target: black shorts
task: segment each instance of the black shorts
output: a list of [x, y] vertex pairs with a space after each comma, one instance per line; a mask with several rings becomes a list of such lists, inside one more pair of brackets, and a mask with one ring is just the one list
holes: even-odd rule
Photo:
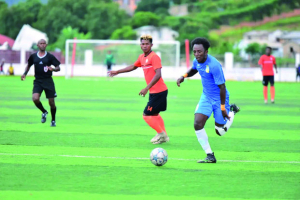
[[144, 114], [148, 115], [152, 115], [160, 113], [161, 111], [165, 111], [167, 108], [167, 98], [168, 90], [158, 93], [154, 93], [149, 95], [149, 100], [144, 110]]
[[56, 91], [55, 90], [55, 86], [52, 78], [49, 78], [45, 79], [35, 79], [34, 82], [33, 93], [37, 93], [42, 94], [43, 90], [44, 92], [45, 90], [46, 98], [53, 98], [57, 97]]
[[112, 64], [111, 66], [111, 64], [107, 64], [107, 70], [110, 71], [111, 69]]
[[274, 76], [263, 76], [263, 80], [262, 83], [264, 86], [268, 86], [269, 81], [270, 83], [270, 85], [273, 86], [274, 84]]

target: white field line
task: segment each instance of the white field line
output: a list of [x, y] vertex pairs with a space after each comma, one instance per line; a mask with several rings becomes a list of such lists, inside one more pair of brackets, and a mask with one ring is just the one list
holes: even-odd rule
[[[7, 156], [30, 156], [49, 157], [61, 157], [80, 158], [87, 158], [106, 159], [114, 159], [133, 160], [149, 160], [149, 158], [135, 157], [115, 157], [97, 156], [90, 156], [72, 155], [56, 155], [38, 154], [23, 154], [5, 153], [0, 153], [0, 155]], [[300, 164], [300, 161], [264, 161], [246, 160], [219, 160], [217, 161], [224, 162], [236, 162], [255, 163], [275, 163], [294, 164]], [[196, 161], [196, 159], [191, 159], [175, 158], [170, 158], [169, 160], [191, 161]]]

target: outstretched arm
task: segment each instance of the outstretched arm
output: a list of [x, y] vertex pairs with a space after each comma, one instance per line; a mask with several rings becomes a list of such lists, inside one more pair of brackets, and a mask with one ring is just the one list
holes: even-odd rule
[[194, 76], [198, 71], [192, 68], [190, 68], [186, 73], [179, 78], [177, 79], [177, 83], [178, 87], [180, 87], [180, 83], [181, 85], [182, 81], [183, 83], [185, 78]]
[[220, 104], [221, 108], [222, 114], [225, 120], [226, 118], [230, 120], [230, 117], [229, 117], [225, 108], [226, 92], [226, 88], [225, 83], [222, 84], [217, 86], [220, 88], [220, 94], [221, 106]]
[[108, 75], [112, 77], [117, 75], [121, 73], [124, 73], [132, 71], [136, 69], [137, 69], [137, 67], [133, 65], [131, 65], [127, 67], [116, 71], [112, 71], [108, 72]]
[[24, 74], [21, 76], [21, 79], [22, 81], [25, 80], [26, 76], [29, 71], [31, 67], [31, 65], [27, 64], [27, 66], [26, 66]]
[[141, 90], [139, 94], [140, 95], [145, 96], [150, 88], [158, 82], [161, 77], [161, 68], [157, 68], [156, 70], [155, 68], [155, 75], [148, 85], [147, 86], [147, 87]]

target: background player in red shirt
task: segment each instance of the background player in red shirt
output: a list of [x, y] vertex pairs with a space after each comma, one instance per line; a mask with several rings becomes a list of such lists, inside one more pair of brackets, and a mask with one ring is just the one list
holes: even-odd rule
[[155, 130], [156, 130], [157, 134], [151, 141], [154, 144], [158, 144], [169, 141], [169, 137], [167, 135], [162, 117], [158, 114], [162, 111], [165, 111], [167, 107], [167, 98], [168, 90], [161, 76], [161, 67], [162, 69], [161, 61], [158, 55], [150, 49], [153, 47], [152, 41], [152, 37], [149, 35], [142, 35], [140, 38], [140, 44], [141, 48], [144, 53], [139, 56], [137, 60], [134, 64], [122, 69], [116, 71], [112, 71], [108, 72], [109, 76], [115, 76], [121, 73], [131, 72], [139, 67], [143, 68], [145, 78], [147, 86], [139, 92], [139, 95], [145, 96], [149, 90], [150, 94], [149, 97], [149, 101], [144, 109], [143, 118], [148, 125]]
[[271, 98], [271, 102], [274, 103], [275, 94], [274, 81], [274, 75], [273, 66], [275, 67], [276, 73], [278, 73], [277, 68], [276, 61], [275, 57], [271, 55], [272, 48], [270, 47], [266, 47], [266, 54], [261, 56], [258, 62], [259, 65], [261, 65], [263, 77], [263, 83], [262, 81], [264, 88], [263, 87], [264, 100], [266, 104], [268, 101], [268, 84], [270, 81], [270, 88]]

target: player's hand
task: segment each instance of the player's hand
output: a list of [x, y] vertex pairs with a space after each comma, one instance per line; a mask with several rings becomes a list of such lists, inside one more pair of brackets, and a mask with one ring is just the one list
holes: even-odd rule
[[225, 121], [227, 118], [230, 122], [230, 117], [228, 115], [226, 110], [224, 110], [222, 111], [222, 115]]
[[111, 78], [112, 77], [118, 75], [118, 71], [109, 71], [108, 74]]
[[24, 79], [25, 81], [26, 75], [23, 74], [21, 77], [22, 82]]
[[54, 71], [54, 69], [52, 67], [48, 66], [47, 67], [49, 71]]
[[181, 77], [177, 79], [177, 84], [179, 88], [180, 86], [180, 85], [183, 81], [184, 83], [184, 77], [182, 75]]
[[145, 97], [146, 93], [147, 95], [148, 90], [149, 89], [145, 88], [141, 90], [139, 94], [140, 95], [144, 97]]

